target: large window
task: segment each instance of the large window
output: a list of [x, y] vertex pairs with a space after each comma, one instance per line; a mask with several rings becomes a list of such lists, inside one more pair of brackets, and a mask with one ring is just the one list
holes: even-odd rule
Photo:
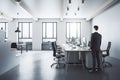
[[43, 30], [43, 42], [52, 41], [56, 41], [56, 36], [57, 32], [56, 34], [57, 27], [57, 23], [55, 22], [43, 22], [42, 24], [43, 28], [42, 32]]
[[6, 22], [0, 22], [0, 29], [1, 29], [5, 31], [5, 39], [9, 38], [8, 37], [8, 23]]
[[70, 39], [71, 38], [80, 38], [81, 36], [80, 37], [81, 33], [81, 29], [80, 25], [81, 27], [80, 22], [67, 22], [66, 25], [66, 37]]
[[22, 42], [20, 41], [25, 42], [31, 42], [32, 40], [32, 22], [20, 22], [18, 23], [19, 29], [21, 32], [19, 34], [19, 41]]

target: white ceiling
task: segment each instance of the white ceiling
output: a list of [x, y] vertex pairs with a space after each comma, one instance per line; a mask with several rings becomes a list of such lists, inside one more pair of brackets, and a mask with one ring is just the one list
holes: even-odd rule
[[[68, 0], [21, 0], [21, 3], [20, 1], [19, 5], [14, 1], [16, 0], [0, 0], [0, 12], [1, 12], [6, 15], [8, 16], [6, 17], [17, 18], [33, 18], [31, 17], [40, 18], [62, 18], [60, 17], [67, 18], [85, 18], [91, 15], [103, 4], [107, 1], [109, 0], [85, 0], [84, 4], [81, 3], [81, 0], [71, 0], [71, 4], [69, 4]], [[69, 9], [69, 11], [67, 11], [67, 6]], [[79, 6], [79, 11], [77, 10], [78, 8]], [[2, 16], [0, 16], [0, 17], [4, 17]]]

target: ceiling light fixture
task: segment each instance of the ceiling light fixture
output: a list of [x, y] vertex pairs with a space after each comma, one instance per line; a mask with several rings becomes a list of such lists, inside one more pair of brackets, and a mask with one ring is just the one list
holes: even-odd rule
[[68, 14], [69, 13], [66, 13], [66, 17]]
[[14, 20], [13, 19], [13, 18], [9, 16], [9, 15], [5, 13], [0, 11], [0, 16], [1, 16], [6, 19], [10, 21]]
[[27, 12], [29, 14], [30, 14], [35, 21], [38, 21], [38, 18], [36, 17], [35, 16], [27, 6], [26, 8], [26, 5], [20, 0], [15, 0], [16, 4], [23, 10]]
[[[19, 44], [19, 33], [21, 32], [18, 26], [17, 29], [16, 28], [15, 33], [17, 33], [17, 35], [18, 33], [17, 38]], [[16, 21], [20, 19], [18, 19], [19, 15], [19, 12], [16, 13], [17, 15]]]
[[79, 11], [80, 9], [78, 6], [77, 10]]
[[75, 16], [78, 14], [74, 13]]
[[22, 1], [20, 0], [14, 0], [19, 3]]
[[82, 0], [82, 4], [84, 4], [85, 0]]
[[71, 4], [71, 0], [69, 0], [69, 4]]
[[69, 11], [69, 7], [67, 7], [67, 11]]
[[21, 2], [21, 0], [15, 0], [15, 1], [18, 6]]

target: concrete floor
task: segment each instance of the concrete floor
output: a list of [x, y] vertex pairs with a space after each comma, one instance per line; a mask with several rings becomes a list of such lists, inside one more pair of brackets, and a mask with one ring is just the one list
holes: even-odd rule
[[118, 60], [114, 58], [108, 58], [109, 62], [111, 62], [113, 66], [109, 68], [107, 68], [103, 71], [94, 73], [89, 73], [87, 70], [83, 69], [81, 65], [69, 65], [68, 72], [66, 72], [65, 68], [56, 69], [55, 66], [51, 68], [50, 65], [54, 62], [53, 59], [52, 55], [52, 51], [30, 51], [28, 52], [26, 54], [26, 52], [19, 56], [20, 58], [20, 64], [15, 67], [9, 71], [4, 74], [0, 76], [0, 80], [120, 80], [120, 60]]

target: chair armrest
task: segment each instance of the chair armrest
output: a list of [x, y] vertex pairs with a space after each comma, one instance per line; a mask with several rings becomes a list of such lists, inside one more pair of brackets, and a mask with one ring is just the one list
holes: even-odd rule
[[101, 50], [101, 52], [106, 52], [108, 50]]
[[57, 45], [57, 51], [62, 51], [62, 49], [60, 45]]
[[59, 49], [60, 48], [61, 50], [61, 46], [59, 45], [57, 45], [57, 49]]
[[57, 49], [57, 53], [60, 53], [58, 54], [64, 53], [64, 52], [60, 46], [58, 46]]

